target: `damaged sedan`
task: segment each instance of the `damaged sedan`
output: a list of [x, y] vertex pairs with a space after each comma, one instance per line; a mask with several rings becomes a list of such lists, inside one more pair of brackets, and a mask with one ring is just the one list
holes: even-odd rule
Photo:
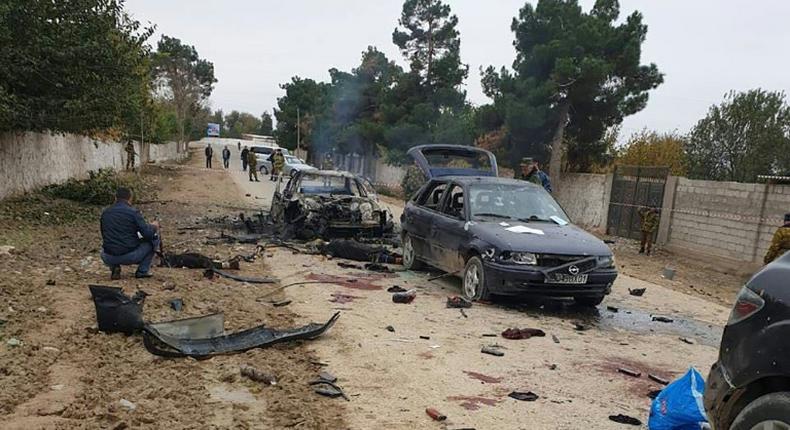
[[469, 300], [487, 300], [491, 295], [569, 297], [584, 306], [598, 306], [610, 291], [617, 274], [611, 250], [601, 240], [572, 224], [560, 205], [542, 187], [524, 181], [497, 177], [496, 158], [489, 152], [478, 148], [452, 145], [426, 145], [413, 148], [408, 152], [429, 180], [407, 203], [402, 216], [403, 263], [407, 269], [419, 269], [421, 265], [427, 264], [447, 272], [461, 274], [463, 295]]
[[281, 227], [284, 235], [304, 240], [311, 240], [315, 238], [369, 236], [380, 236], [393, 231], [393, 221], [391, 212], [381, 205], [373, 188], [365, 179], [348, 172], [338, 171], [299, 171], [294, 174], [283, 187], [282, 176], [278, 182], [273, 197], [271, 211], [272, 220]]

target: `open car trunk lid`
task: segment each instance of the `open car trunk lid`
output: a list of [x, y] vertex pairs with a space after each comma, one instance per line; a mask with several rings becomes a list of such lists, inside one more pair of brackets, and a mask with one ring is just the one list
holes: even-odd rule
[[429, 179], [444, 176], [498, 176], [498, 170], [495, 156], [489, 151], [476, 147], [457, 145], [420, 145], [412, 148], [407, 152], [415, 161], [417, 165]]

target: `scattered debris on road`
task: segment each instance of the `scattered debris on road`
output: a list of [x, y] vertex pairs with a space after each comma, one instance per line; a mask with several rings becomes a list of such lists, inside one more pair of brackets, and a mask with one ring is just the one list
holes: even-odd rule
[[499, 347], [495, 346], [485, 346], [481, 349], [481, 353], [487, 354], [500, 357], [504, 356], [504, 352], [499, 349]]
[[618, 367], [617, 372], [633, 377], [637, 378], [641, 377], [641, 372], [625, 368], [619, 368]]
[[580, 322], [574, 322], [574, 329], [577, 331], [586, 331], [590, 329], [590, 326], [584, 323]]
[[341, 388], [336, 384], [337, 378], [326, 372], [319, 372], [319, 379], [309, 382], [308, 384], [313, 387], [314, 392], [320, 395], [332, 398], [343, 397], [346, 401], [350, 401], [350, 399]]
[[671, 382], [669, 380], [653, 374], [649, 374], [647, 375], [649, 379], [662, 385], [667, 385]]
[[240, 368], [240, 374], [254, 381], [263, 383], [267, 385], [277, 385], [277, 378], [273, 374], [263, 371], [257, 369], [249, 365], [242, 365]]
[[406, 291], [408, 292], [394, 293], [392, 295], [392, 302], [397, 303], [407, 304], [413, 302], [416, 297], [416, 291], [412, 290]]
[[389, 325], [385, 327], [386, 330], [390, 332], [395, 332], [395, 330], [393, 326]]
[[393, 286], [388, 288], [387, 291], [387, 292], [394, 293], [402, 293], [407, 291], [407, 290], [397, 285], [395, 285]]
[[691, 345], [695, 344], [696, 342], [692, 339], [684, 337], [681, 337], [678, 339], [685, 343]]
[[289, 305], [291, 302], [292, 304], [292, 300], [288, 299], [284, 299], [286, 300], [276, 301], [272, 302], [272, 306], [277, 307], [281, 307]]
[[443, 421], [447, 419], [447, 417], [439, 412], [439, 411], [433, 408], [426, 408], [426, 414], [436, 421]]
[[468, 308], [472, 307], [472, 302], [462, 297], [458, 296], [451, 296], [447, 298], [446, 307], [449, 308]]
[[278, 281], [277, 279], [269, 277], [257, 278], [259, 277], [247, 277], [233, 274], [226, 272], [222, 270], [212, 268], [205, 271], [203, 276], [208, 279], [213, 279], [215, 274], [216, 274], [225, 278], [231, 279], [236, 281], [257, 284], [266, 284], [277, 283]]
[[653, 316], [652, 319], [652, 321], [660, 322], [665, 323], [670, 323], [674, 322], [674, 320], [670, 318], [663, 316]]
[[523, 401], [535, 401], [540, 397], [531, 391], [523, 392], [514, 391], [510, 393], [509, 392], [508, 397], [518, 400]]
[[552, 335], [552, 339], [554, 343], [559, 344], [560, 342], [559, 338], [555, 335]]
[[525, 328], [521, 329], [517, 328], [508, 328], [501, 333], [502, 337], [513, 340], [524, 339], [528, 339], [532, 337], [543, 337], [547, 334], [543, 330], [539, 329], [531, 328]]
[[630, 295], [639, 297], [643, 296], [646, 291], [646, 288], [639, 288], [631, 289], [629, 288], [628, 290]]
[[621, 414], [616, 415], [610, 415], [609, 418], [610, 420], [618, 423], [637, 426], [641, 426], [642, 422], [638, 419], [627, 415]]
[[183, 300], [181, 299], [173, 299], [169, 301], [170, 308], [177, 312], [181, 311], [183, 307]]

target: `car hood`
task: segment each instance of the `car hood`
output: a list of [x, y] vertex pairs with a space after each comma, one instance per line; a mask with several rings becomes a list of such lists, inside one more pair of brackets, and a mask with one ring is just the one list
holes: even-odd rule
[[[554, 223], [538, 222], [527, 223], [515, 222], [508, 222], [506, 227], [500, 222], [485, 222], [473, 221], [466, 224], [469, 231], [477, 238], [489, 243], [500, 250], [531, 252], [535, 253], [569, 255], [608, 255], [612, 254], [611, 250], [604, 242], [593, 235], [574, 225], [570, 224], [562, 226]], [[505, 229], [516, 226], [522, 226], [541, 231], [545, 234], [523, 233], [512, 232]]]

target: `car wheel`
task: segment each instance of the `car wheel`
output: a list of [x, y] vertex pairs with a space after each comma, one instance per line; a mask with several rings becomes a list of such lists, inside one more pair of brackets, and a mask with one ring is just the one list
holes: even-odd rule
[[468, 259], [463, 273], [462, 284], [462, 289], [463, 295], [466, 299], [474, 301], [481, 300], [488, 300], [490, 296], [486, 283], [484, 268], [482, 261], [479, 256], [473, 256]]
[[601, 304], [605, 297], [604, 294], [600, 296], [596, 296], [576, 297], [574, 299], [577, 304], [581, 306], [590, 307], [596, 307]]
[[403, 257], [403, 263], [404, 267], [408, 270], [420, 270], [423, 266], [422, 262], [418, 259], [416, 251], [413, 244], [412, 239], [408, 234], [405, 234], [402, 241]]
[[780, 392], [765, 395], [758, 398], [750, 403], [738, 414], [729, 430], [790, 430], [790, 392]]

